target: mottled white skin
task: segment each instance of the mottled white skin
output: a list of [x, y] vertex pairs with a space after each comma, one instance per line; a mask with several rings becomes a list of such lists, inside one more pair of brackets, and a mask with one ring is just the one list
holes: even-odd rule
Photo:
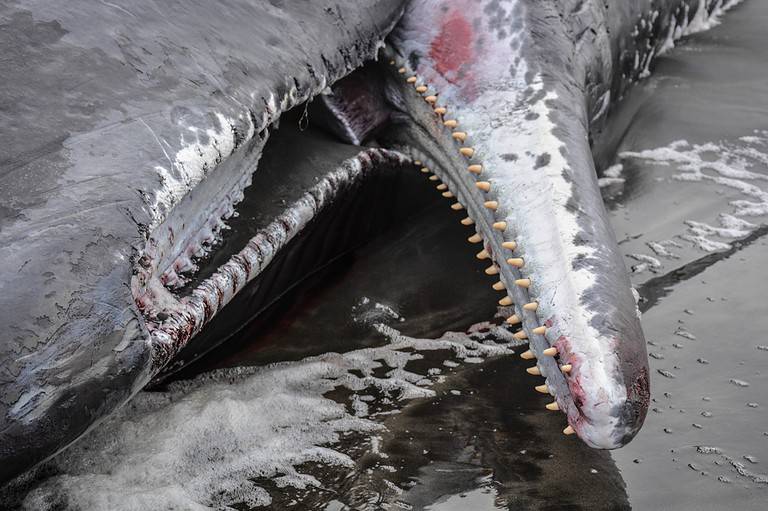
[[[467, 208], [514, 301], [549, 388], [574, 429], [587, 444], [599, 448], [617, 448], [629, 441], [641, 427], [648, 404], [648, 371], [644, 340], [630, 284], [603, 206], [588, 142], [589, 123], [606, 114], [614, 63], [621, 60], [611, 54], [610, 28], [622, 27], [625, 38], [631, 31], [662, 46], [667, 33], [648, 32], [659, 11], [643, 10], [648, 4], [624, 8], [623, 16], [644, 28], [635, 28], [610, 18], [600, 3], [509, 1], [430, 1], [412, 2], [392, 38], [397, 64], [407, 68], [406, 76], [417, 76], [416, 86], [424, 84], [448, 112], [444, 118], [457, 120], [475, 154], [462, 165], [431, 154], [428, 149], [414, 153], [428, 163]], [[643, 44], [633, 69], [634, 77], [644, 73], [657, 47]], [[681, 2], [669, 1], [667, 31], [674, 37]], [[557, 346], [559, 363], [574, 366], [565, 379], [554, 360], [541, 354], [547, 346]], [[487, 200], [499, 201], [496, 212], [480, 211], [473, 206]], [[477, 179], [465, 170], [469, 163], [482, 163], [483, 172]], [[526, 263], [519, 272], [505, 262], [508, 257], [522, 257]], [[480, 192], [470, 185], [475, 179], [491, 183], [490, 193]], [[532, 280], [530, 289], [521, 291], [513, 282], [521, 276]], [[540, 304], [536, 313], [521, 310], [521, 304], [535, 300]], [[506, 221], [507, 227], [503, 234], [489, 228], [492, 221]], [[587, 78], [594, 69], [603, 74], [601, 83], [591, 83]], [[514, 252], [501, 248], [501, 241], [517, 241], [518, 247]], [[583, 26], [591, 28], [591, 37], [574, 36]], [[532, 334], [533, 327], [547, 325], [545, 336]]]

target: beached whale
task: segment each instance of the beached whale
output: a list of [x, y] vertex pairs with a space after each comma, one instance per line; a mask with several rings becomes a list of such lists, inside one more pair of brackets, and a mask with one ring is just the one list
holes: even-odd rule
[[[184, 365], [217, 342], [200, 334], [216, 315], [233, 314], [227, 305], [238, 296], [258, 296], [251, 286], [316, 216], [357, 183], [384, 173], [424, 172], [456, 209], [496, 282], [501, 305], [516, 308], [508, 321], [532, 347], [522, 356], [537, 361], [528, 372], [544, 379], [536, 389], [554, 396], [549, 408], [565, 412], [567, 428], [595, 448], [616, 448], [631, 440], [642, 424], [650, 398], [645, 345], [633, 293], [600, 197], [589, 140], [623, 90], [648, 71], [652, 58], [692, 23], [700, 23], [722, 6], [723, 0], [687, 0], [606, 2], [581, 0], [417, 0], [162, 2], [46, 2], [23, 0], [0, 5], [0, 46], [3, 50], [0, 137], [0, 481], [12, 478], [69, 445], [162, 372]], [[265, 220], [239, 231], [240, 246], [217, 243], [235, 211], [254, 192]], [[269, 139], [281, 116], [296, 114], [317, 136], [299, 144]], [[260, 179], [260, 157], [268, 144], [281, 143], [291, 164]], [[294, 282], [289, 275], [261, 286], [273, 295]], [[303, 269], [335, 256], [334, 248], [324, 247]]]

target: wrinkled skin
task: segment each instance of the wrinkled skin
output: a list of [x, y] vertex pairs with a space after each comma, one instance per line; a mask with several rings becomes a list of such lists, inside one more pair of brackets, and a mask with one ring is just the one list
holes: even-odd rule
[[[131, 397], [172, 360], [184, 361], [184, 348], [223, 306], [255, 278], [346, 182], [363, 178], [378, 166], [407, 166], [410, 160], [423, 160], [466, 207], [516, 306], [546, 384], [577, 434], [591, 446], [611, 449], [628, 442], [641, 426], [649, 398], [645, 347], [628, 280], [599, 196], [588, 139], [590, 129], [601, 122], [610, 102], [643, 69], [632, 63], [648, 61], [673, 26], [692, 16], [700, 2], [568, 2], [515, 1], [413, 2], [398, 1], [173, 3], [133, 2], [126, 9], [112, 4], [29, 2], [2, 4], [0, 17], [5, 82], [0, 94], [3, 109], [0, 151], [0, 379], [0, 480], [10, 479], [66, 446]], [[363, 149], [338, 157], [338, 169], [320, 190], [298, 200], [233, 257], [190, 290], [178, 291], [185, 274], [194, 274], [199, 257], [247, 188], [272, 124], [289, 108], [302, 104], [375, 57], [398, 20], [380, 67], [387, 85], [359, 85], [381, 101], [364, 101], [351, 113], [356, 91], [337, 90], [337, 109], [327, 108], [329, 117], [369, 117], [378, 131], [342, 122], [352, 143], [376, 131], [388, 149]], [[461, 123], [475, 154], [468, 160], [441, 119], [404, 78], [415, 75]], [[365, 113], [366, 105], [388, 110], [387, 116]], [[480, 177], [466, 171], [475, 161], [484, 166]], [[513, 255], [526, 261], [522, 269], [505, 263]], [[487, 194], [474, 187], [477, 179], [491, 183]], [[513, 284], [520, 277], [532, 279], [529, 289]], [[538, 301], [538, 311], [521, 310], [521, 304]], [[501, 244], [512, 239], [519, 243], [513, 254]], [[495, 212], [482, 206], [488, 199], [499, 202]], [[503, 233], [491, 225], [501, 220], [508, 224]], [[573, 365], [566, 378], [557, 366]], [[557, 346], [557, 359], [542, 352]], [[548, 329], [544, 335], [532, 331], [543, 323]]]

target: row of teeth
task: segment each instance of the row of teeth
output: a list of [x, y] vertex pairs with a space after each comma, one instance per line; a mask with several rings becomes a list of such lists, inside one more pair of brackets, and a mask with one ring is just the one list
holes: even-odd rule
[[[468, 136], [466, 132], [458, 130], [458, 120], [446, 118], [447, 110], [445, 106], [437, 106], [437, 92], [428, 92], [429, 88], [425, 84], [417, 85], [420, 81], [414, 74], [405, 78], [406, 82], [413, 85], [417, 93], [422, 94], [426, 102], [431, 105], [436, 115], [440, 116], [444, 126], [452, 131], [451, 137], [459, 143], [464, 143]], [[471, 162], [466, 169], [471, 173], [479, 177], [484, 169], [480, 163]], [[442, 192], [442, 196], [451, 199], [456, 197], [444, 182], [436, 186], [437, 190]], [[522, 257], [509, 257], [506, 263], [519, 269], [525, 265]], [[431, 172], [427, 167], [423, 167], [419, 160], [413, 162], [421, 168], [421, 173], [430, 174], [429, 181], [439, 181], [439, 177]], [[475, 184], [480, 191], [487, 193], [491, 191], [491, 182], [479, 180]], [[471, 161], [475, 153], [473, 147], [459, 147], [459, 152]], [[528, 289], [532, 283], [530, 278], [522, 278], [514, 281], [515, 285]], [[499, 268], [495, 263], [484, 270], [487, 275], [494, 276], [499, 274]], [[498, 221], [492, 224], [494, 229], [503, 233], [507, 228], [506, 221]], [[516, 241], [506, 241], [501, 244], [503, 248], [513, 251], [518, 247]], [[505, 320], [510, 325], [521, 324], [521, 319], [516, 313]], [[539, 303], [533, 301], [522, 306], [524, 310], [536, 312]], [[499, 203], [493, 200], [484, 201], [484, 206], [492, 211], [496, 211]], [[530, 349], [520, 355], [525, 360], [536, 360], [536, 354]], [[556, 347], [550, 347], [542, 351], [544, 356], [557, 356], [558, 352]], [[548, 327], [542, 325], [532, 329], [532, 334], [545, 335]], [[506, 296], [497, 302], [502, 306], [512, 306], [513, 302], [511, 296]], [[547, 384], [534, 387], [539, 393], [553, 394]], [[478, 232], [468, 238], [469, 243], [481, 243], [483, 239]], [[540, 368], [536, 365], [526, 369], [530, 375], [541, 376]], [[528, 339], [527, 333], [523, 328], [513, 335], [518, 340]], [[497, 291], [506, 291], [506, 285], [500, 280], [491, 286]], [[484, 249], [475, 256], [481, 260], [490, 259], [491, 255]], [[548, 410], [556, 411], [560, 409], [556, 400], [545, 405]], [[573, 368], [570, 364], [560, 365], [560, 370], [567, 376]], [[451, 209], [458, 211], [465, 210], [464, 206], [457, 201], [451, 205]], [[460, 222], [467, 227], [476, 223], [468, 216]], [[576, 431], [569, 424], [562, 432], [569, 436]], [[399, 67], [398, 73], [405, 76], [409, 71], [404, 67]], [[397, 61], [391, 60], [390, 65], [397, 66]]]

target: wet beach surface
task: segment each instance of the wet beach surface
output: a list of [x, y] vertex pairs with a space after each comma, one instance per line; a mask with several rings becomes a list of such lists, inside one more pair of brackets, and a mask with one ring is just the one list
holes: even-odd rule
[[765, 509], [768, 501], [768, 231], [768, 77], [768, 1], [748, 0], [728, 13], [723, 25], [693, 36], [657, 60], [655, 72], [622, 99], [603, 135], [604, 194], [640, 300], [652, 371], [652, 404], [643, 430], [630, 445], [613, 452], [590, 450], [575, 438], [563, 436], [564, 416], [543, 409], [548, 399], [532, 389], [541, 382], [524, 371], [529, 364], [510, 354], [523, 351], [498, 324], [503, 312], [494, 305], [499, 297], [466, 239], [470, 233], [443, 201], [432, 201], [405, 224], [392, 229], [335, 264], [317, 283], [285, 299], [274, 312], [275, 327], [259, 333], [258, 340], [227, 345], [192, 368], [202, 374], [140, 395], [120, 413], [42, 469], [24, 490], [23, 507], [32, 509], [204, 509], [230, 505], [237, 509], [519, 510], [602, 509]]

